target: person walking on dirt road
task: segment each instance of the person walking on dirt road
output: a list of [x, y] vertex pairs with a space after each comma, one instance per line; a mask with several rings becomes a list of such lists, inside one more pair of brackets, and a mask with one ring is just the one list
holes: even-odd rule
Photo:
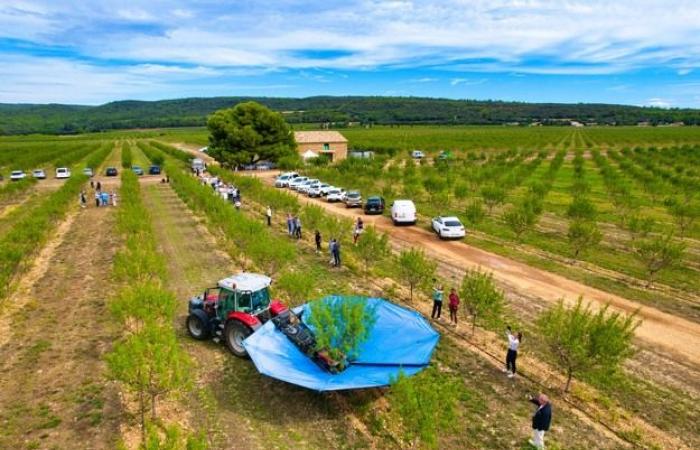
[[85, 191], [81, 191], [79, 196], [80, 206], [82, 208], [86, 208], [86, 205], [87, 201]]
[[548, 398], [545, 394], [540, 393], [537, 397], [529, 397], [529, 401], [538, 407], [532, 417], [533, 438], [529, 440], [529, 443], [538, 449], [544, 449], [544, 433], [550, 429], [552, 411], [551, 410], [551, 405]]
[[436, 284], [433, 290], [433, 305], [431, 317], [433, 319], [440, 319], [442, 306], [443, 294], [443, 289], [442, 285]]
[[509, 378], [514, 378], [516, 371], [516, 362], [518, 351], [519, 346], [522, 339], [522, 333], [513, 334], [509, 325], [506, 331], [506, 335], [509, 341], [508, 345], [508, 349], [506, 357], [506, 367], [504, 371], [507, 373]]
[[272, 212], [271, 208], [269, 205], [266, 210], [266, 214], [267, 226], [269, 227], [271, 226]]
[[321, 234], [319, 230], [315, 230], [315, 235], [316, 253], [319, 254], [321, 253], [322, 238]]
[[95, 192], [95, 205], [96, 207], [100, 207], [101, 200], [101, 196], [99, 191], [97, 189]]
[[449, 304], [450, 320], [452, 324], [456, 327], [458, 322], [457, 315], [458, 310], [460, 302], [459, 298], [454, 288], [452, 288], [449, 297]]

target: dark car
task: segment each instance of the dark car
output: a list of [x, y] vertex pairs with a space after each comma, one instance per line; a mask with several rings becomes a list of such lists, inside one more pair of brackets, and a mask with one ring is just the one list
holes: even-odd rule
[[149, 175], [160, 175], [161, 173], [161, 167], [157, 165], [153, 165], [149, 167]]
[[383, 198], [378, 196], [369, 196], [364, 206], [364, 212], [367, 214], [382, 214], [384, 211], [385, 203]]
[[119, 175], [118, 174], [118, 170], [114, 167], [108, 167], [106, 170], [105, 174], [110, 177]]

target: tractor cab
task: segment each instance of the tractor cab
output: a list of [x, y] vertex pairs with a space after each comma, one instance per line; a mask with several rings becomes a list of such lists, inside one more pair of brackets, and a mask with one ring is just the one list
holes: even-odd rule
[[194, 297], [189, 301], [189, 313], [186, 325], [191, 336], [196, 339], [202, 340], [212, 336], [217, 340], [223, 338], [231, 351], [238, 356], [246, 356], [246, 352], [242, 344], [243, 340], [266, 322], [283, 311], [287, 310], [286, 306], [277, 300], [271, 300], [269, 289], [272, 279], [264, 275], [244, 272], [221, 280], [213, 287], [206, 289], [202, 295]]

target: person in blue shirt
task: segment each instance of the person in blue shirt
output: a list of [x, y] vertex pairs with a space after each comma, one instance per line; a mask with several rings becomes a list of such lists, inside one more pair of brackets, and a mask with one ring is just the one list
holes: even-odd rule
[[442, 285], [437, 284], [434, 288], [432, 297], [433, 301], [433, 307], [431, 317], [433, 319], [440, 319], [443, 297], [443, 293], [444, 293]]

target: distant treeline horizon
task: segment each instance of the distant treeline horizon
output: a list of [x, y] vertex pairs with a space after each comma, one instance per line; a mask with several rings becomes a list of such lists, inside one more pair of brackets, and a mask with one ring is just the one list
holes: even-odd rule
[[635, 125], [642, 123], [653, 125], [680, 123], [687, 125], [700, 125], [700, 109], [670, 109], [608, 104], [523, 103], [519, 102], [458, 100], [436, 98], [360, 96], [318, 96], [305, 98], [237, 97], [189, 98], [152, 101], [118, 101], [96, 106], [53, 104], [0, 104], [0, 135], [41, 133], [50, 134], [71, 134], [124, 129], [204, 126], [208, 115], [219, 109], [230, 107], [242, 101], [255, 101], [284, 114], [290, 124], [330, 123], [334, 127], [365, 125], [408, 125], [412, 124], [453, 125], [527, 125], [560, 126], [578, 122], [590, 125]]

